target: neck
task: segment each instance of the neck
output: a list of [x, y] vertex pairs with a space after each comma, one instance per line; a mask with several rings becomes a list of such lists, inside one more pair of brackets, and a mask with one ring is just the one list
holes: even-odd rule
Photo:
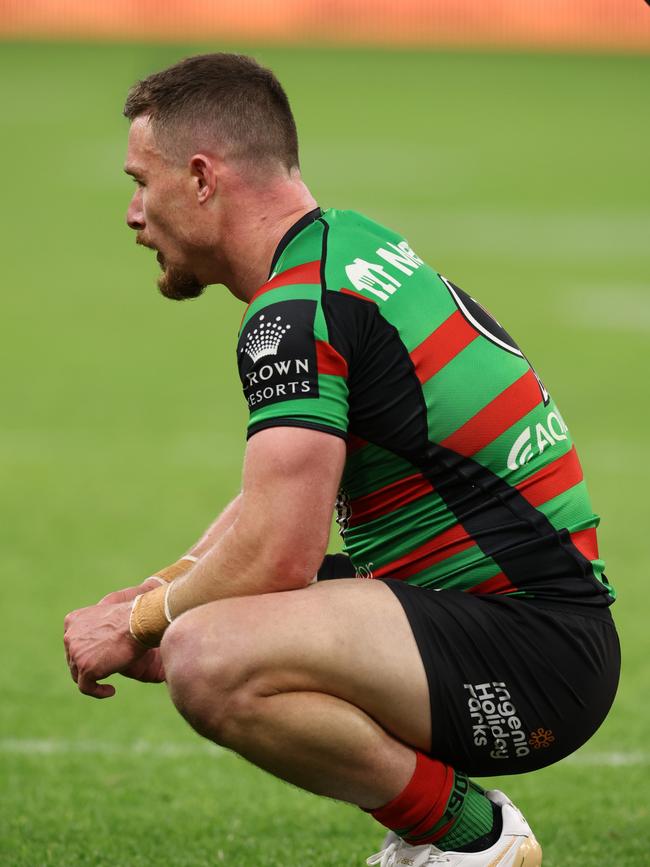
[[318, 205], [297, 171], [289, 176], [284, 176], [273, 183], [262, 188], [247, 186], [233, 191], [231, 207], [223, 210], [231, 215], [224, 232], [226, 255], [218, 281], [224, 284], [237, 298], [248, 303], [254, 294], [267, 280], [274, 252], [283, 236], [298, 219]]

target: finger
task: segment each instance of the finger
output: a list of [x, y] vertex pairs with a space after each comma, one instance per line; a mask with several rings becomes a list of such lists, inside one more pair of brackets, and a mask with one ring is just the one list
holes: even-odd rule
[[98, 605], [112, 604], [116, 604], [133, 600], [137, 595], [160, 586], [162, 579], [154, 577], [149, 577], [139, 585], [112, 592], [103, 597], [99, 602]]
[[78, 668], [76, 664], [71, 662], [69, 665], [70, 673], [72, 678], [75, 683], [78, 683], [79, 675]]
[[111, 684], [98, 683], [91, 674], [87, 673], [80, 674], [77, 682], [79, 689], [83, 694], [100, 699], [111, 697], [115, 694], [116, 690]]
[[115, 591], [108, 594], [101, 598], [97, 604], [100, 605], [115, 604], [123, 601], [127, 601], [123, 598], [123, 591]]
[[65, 616], [64, 621], [64, 630], [67, 630], [74, 621], [82, 613], [83, 609], [79, 608], [81, 609], [76, 609], [70, 612]]

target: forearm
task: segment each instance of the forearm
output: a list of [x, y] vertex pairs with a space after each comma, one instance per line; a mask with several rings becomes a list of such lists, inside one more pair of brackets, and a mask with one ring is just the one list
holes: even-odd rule
[[322, 532], [315, 532], [312, 526], [307, 534], [298, 521], [284, 524], [282, 516], [254, 506], [248, 509], [242, 507], [239, 516], [209, 551], [203, 554], [187, 573], [176, 578], [172, 586], [158, 588], [137, 600], [132, 613], [131, 626], [134, 636], [149, 646], [157, 644], [169, 622], [184, 612], [200, 605], [230, 597], [262, 594], [305, 587], [311, 582], [323, 558], [328, 540], [328, 525], [323, 523]]
[[149, 579], [157, 579], [161, 582], [170, 583], [190, 571], [198, 560], [213, 547], [235, 522], [240, 510], [240, 501], [241, 495], [238, 495], [220, 514], [191, 548], [177, 561], [155, 572]]
[[202, 556], [188, 573], [177, 580], [168, 597], [169, 612], [173, 618], [200, 604], [236, 596], [245, 596], [300, 588], [310, 583], [321, 561], [327, 542], [326, 533], [322, 539], [311, 540], [311, 553], [305, 554], [306, 545], [299, 542], [299, 532], [294, 543], [288, 536], [288, 531], [278, 527], [275, 520], [262, 521], [258, 517], [242, 514], [212, 548]]
[[199, 558], [213, 547], [219, 540], [229, 529], [235, 521], [240, 513], [241, 499], [240, 493], [220, 514], [199, 539], [185, 554]]
[[99, 604], [112, 604], [134, 600], [136, 596], [149, 592], [159, 586], [168, 584], [190, 571], [202, 554], [206, 553], [227, 531], [236, 519], [239, 512], [240, 496], [239, 494], [223, 511], [198, 540], [180, 559], [154, 572], [139, 584], [109, 593], [100, 600]]
[[201, 540], [207, 548], [190, 570], [166, 587], [160, 587], [136, 599], [131, 612], [131, 633], [145, 644], [157, 645], [171, 619], [190, 609], [219, 599], [296, 589], [308, 585], [321, 565], [328, 541], [331, 516], [345, 458], [345, 445], [340, 438], [316, 431], [278, 427], [259, 432], [248, 443], [244, 467], [242, 490], [231, 525], [210, 547], [207, 540]]

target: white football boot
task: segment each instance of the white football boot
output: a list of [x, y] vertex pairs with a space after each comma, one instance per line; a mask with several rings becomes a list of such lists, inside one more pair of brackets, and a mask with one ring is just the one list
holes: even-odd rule
[[383, 850], [367, 859], [367, 865], [379, 865], [379, 867], [426, 867], [445, 864], [455, 867], [539, 867], [542, 863], [542, 850], [528, 824], [522, 814], [504, 794], [497, 790], [487, 791], [486, 795], [492, 802], [501, 807], [503, 825], [501, 835], [495, 844], [488, 849], [477, 852], [465, 852], [443, 851], [431, 844], [416, 846], [410, 845], [392, 832], [386, 836]]

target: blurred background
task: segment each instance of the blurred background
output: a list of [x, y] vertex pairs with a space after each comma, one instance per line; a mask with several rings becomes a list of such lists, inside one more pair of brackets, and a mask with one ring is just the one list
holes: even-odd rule
[[403, 233], [421, 256], [483, 302], [518, 340], [552, 392], [576, 440], [596, 511], [602, 516], [599, 543], [620, 598], [614, 609], [624, 648], [624, 672], [617, 703], [599, 733], [575, 756], [540, 773], [499, 781], [527, 813], [545, 848], [545, 866], [647, 865], [650, 840], [648, 751], [647, 522], [650, 331], [650, 186], [648, 170], [650, 55], [650, 8], [641, 0], [485, 0], [480, 5], [463, 0], [239, 0], [106, 0], [0, 0], [0, 153], [2, 172], [0, 223], [3, 275], [0, 357], [3, 402], [0, 537], [2, 660], [0, 675], [0, 864], [43, 865], [357, 865], [381, 844], [382, 833], [361, 811], [299, 792], [201, 740], [176, 715], [163, 688], [115, 680], [118, 696], [100, 703], [78, 694], [67, 673], [61, 640], [63, 615], [176, 559], [238, 490], [246, 414], [235, 367], [235, 343], [242, 307], [223, 287], [211, 287], [200, 300], [177, 305], [158, 296], [154, 255], [137, 247], [123, 219], [133, 186], [122, 173], [127, 129], [120, 110], [133, 81], [195, 52], [230, 50], [252, 54], [275, 71], [289, 94], [299, 127], [303, 175], [323, 207], [354, 208]]

